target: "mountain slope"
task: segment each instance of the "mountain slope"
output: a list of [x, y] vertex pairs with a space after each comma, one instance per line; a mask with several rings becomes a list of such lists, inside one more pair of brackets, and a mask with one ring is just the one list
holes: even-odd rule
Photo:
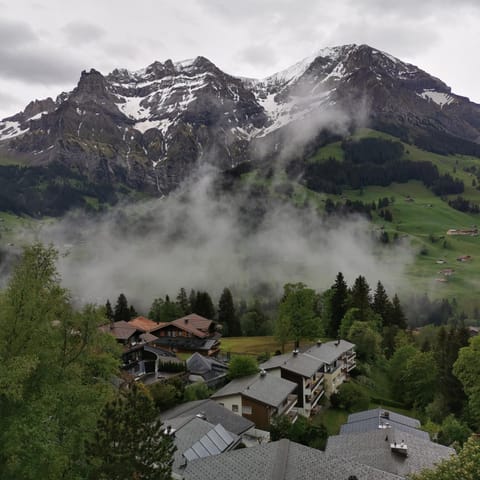
[[[0, 151], [21, 159], [25, 165], [43, 166], [58, 162], [93, 185], [117, 189], [121, 187], [156, 195], [165, 194], [175, 188], [201, 164], [207, 162], [225, 171], [248, 160], [273, 159], [277, 154], [292, 155], [288, 148], [300, 131], [300, 148], [313, 139], [322, 131], [329, 130], [343, 134], [353, 127], [368, 125], [436, 152], [480, 155], [480, 106], [454, 93], [440, 80], [413, 66], [366, 45], [347, 45], [322, 50], [288, 69], [262, 80], [239, 78], [226, 74], [204, 57], [181, 62], [155, 62], [141, 71], [116, 70], [105, 76], [95, 70], [83, 72], [75, 89], [52, 99], [31, 102], [25, 110], [0, 122]], [[294, 155], [302, 155], [301, 148]]]

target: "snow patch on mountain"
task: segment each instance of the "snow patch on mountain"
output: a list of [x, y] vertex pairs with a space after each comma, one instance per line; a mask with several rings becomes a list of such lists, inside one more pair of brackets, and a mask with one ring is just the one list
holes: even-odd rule
[[24, 134], [29, 128], [23, 129], [18, 121], [4, 121], [0, 123], [0, 141], [11, 139], [20, 135]]
[[432, 101], [438, 105], [442, 108], [447, 105], [455, 101], [455, 99], [452, 95], [441, 92], [436, 91], [428, 89], [422, 92], [419, 96], [427, 100]]

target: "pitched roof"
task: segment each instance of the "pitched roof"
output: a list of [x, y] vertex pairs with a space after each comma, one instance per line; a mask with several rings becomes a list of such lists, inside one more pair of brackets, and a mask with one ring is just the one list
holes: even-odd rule
[[307, 349], [304, 354], [312, 356], [325, 362], [329, 364], [336, 360], [342, 355], [356, 346], [354, 344], [344, 340], [340, 340], [338, 341], [332, 341], [315, 345]]
[[204, 356], [195, 351], [186, 361], [188, 371], [195, 374], [203, 375], [209, 372], [213, 369], [223, 371], [228, 369], [228, 366], [212, 358]]
[[206, 399], [188, 402], [179, 405], [160, 414], [162, 421], [167, 422], [177, 417], [193, 416], [200, 415], [204, 416], [206, 421], [212, 424], [216, 424], [220, 423], [229, 431], [239, 436], [254, 426], [253, 422], [241, 416], [234, 413], [210, 399]]
[[282, 368], [291, 372], [296, 373], [304, 377], [310, 378], [312, 376], [323, 366], [324, 362], [316, 358], [299, 353], [295, 355], [294, 352], [271, 357], [270, 359], [260, 365], [261, 369], [268, 370], [276, 368]]
[[343, 424], [340, 429], [340, 434], [359, 433], [378, 430], [382, 430], [386, 433], [393, 427], [400, 432], [405, 432], [417, 436], [426, 440], [430, 439], [429, 435], [426, 431], [396, 422], [391, 419], [368, 418], [368, 419], [356, 421], [354, 422]]
[[210, 480], [214, 478], [225, 480], [241, 480], [250, 479], [273, 480], [346, 480], [349, 476], [354, 475], [360, 480], [400, 480], [400, 477], [363, 465], [327, 455], [322, 451], [301, 445], [282, 438], [278, 441], [233, 451], [210, 457], [189, 462], [182, 474], [186, 480]]
[[277, 407], [282, 404], [286, 397], [290, 394], [297, 388], [297, 384], [288, 380], [272, 375], [268, 374], [256, 374], [239, 378], [233, 380], [224, 387], [211, 396], [212, 399], [238, 394], [242, 395], [270, 406]]
[[359, 412], [353, 413], [348, 416], [347, 422], [350, 423], [361, 421], [374, 418], [379, 420], [386, 412], [388, 415], [388, 419], [382, 418], [387, 421], [394, 422], [415, 428], [420, 428], [421, 424], [419, 420], [414, 418], [399, 414], [395, 412], [385, 409], [380, 408], [371, 409]]
[[[453, 449], [432, 442], [406, 432], [398, 431], [393, 427], [387, 431], [380, 430], [358, 433], [345, 434], [329, 437], [327, 444], [326, 453], [336, 455], [365, 464], [384, 471], [403, 476], [428, 468], [455, 453]], [[408, 456], [404, 457], [391, 451], [391, 443], [399, 443], [405, 442], [408, 449]]]
[[137, 329], [135, 327], [124, 321], [120, 321], [111, 323], [100, 326], [98, 329], [105, 333], [109, 333], [119, 340], [127, 340], [133, 335], [134, 335]]
[[133, 326], [137, 329], [144, 332], [150, 332], [158, 329], [165, 325], [164, 323], [159, 323], [144, 317], [140, 316], [133, 319], [131, 320], [127, 323]]

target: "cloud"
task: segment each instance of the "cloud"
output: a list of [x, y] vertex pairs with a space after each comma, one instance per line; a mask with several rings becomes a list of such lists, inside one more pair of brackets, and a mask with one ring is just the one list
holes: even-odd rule
[[0, 49], [5, 49], [16, 48], [23, 45], [29, 44], [38, 40], [38, 38], [31, 26], [27, 22], [4, 19], [0, 19]]
[[13, 106], [17, 106], [20, 102], [20, 99], [10, 94], [6, 93], [0, 91], [0, 103], [2, 106], [2, 108], [8, 108]]
[[21, 49], [12, 50], [8, 49], [0, 49], [0, 77], [19, 80], [27, 84], [47, 84], [54, 85], [72, 81], [79, 76], [81, 70], [81, 66], [78, 61], [61, 51], [40, 47], [37, 48]]
[[254, 44], [256, 45], [251, 45], [245, 48], [239, 52], [238, 57], [242, 62], [246, 62], [254, 66], [269, 66], [274, 65], [277, 61], [276, 51], [267, 45], [263, 44]]
[[102, 28], [92, 23], [80, 21], [68, 23], [62, 30], [67, 39], [68, 43], [72, 45], [81, 45], [96, 42], [102, 38], [105, 35], [106, 31]]
[[205, 289], [217, 296], [226, 285], [246, 294], [265, 282], [276, 287], [279, 291], [284, 283], [302, 281], [317, 289], [324, 289], [330, 285], [338, 271], [342, 271], [350, 282], [361, 273], [373, 283], [379, 279], [392, 289], [399, 286], [398, 279], [412, 258], [410, 250], [403, 247], [392, 249], [383, 258], [377, 254], [378, 245], [372, 238], [369, 223], [359, 217], [337, 222], [324, 221], [314, 210], [300, 210], [284, 204], [272, 204], [267, 207], [264, 215], [254, 219], [255, 205], [251, 205], [250, 192], [246, 190], [233, 197], [212, 195], [215, 173], [204, 171], [181, 191], [167, 198], [117, 208], [94, 219], [78, 213], [70, 215], [54, 225], [45, 226], [40, 236], [46, 242], [52, 241], [64, 252], [70, 250], [72, 244], [76, 245], [69, 254], [61, 257], [60, 270], [65, 285], [81, 300], [104, 303], [107, 298], [114, 299], [123, 291], [137, 308], [147, 311], [154, 298], [166, 294], [174, 295], [180, 287]]

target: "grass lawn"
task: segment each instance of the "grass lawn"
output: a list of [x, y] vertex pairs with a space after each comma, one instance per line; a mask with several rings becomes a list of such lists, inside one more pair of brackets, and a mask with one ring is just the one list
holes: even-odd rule
[[[281, 350], [281, 346], [273, 336], [261, 336], [257, 337], [223, 337], [221, 340], [221, 349], [223, 353], [254, 355], [259, 355], [267, 352], [272, 355], [274, 354], [276, 350]], [[285, 352], [293, 349], [293, 342], [289, 342], [285, 347]]]
[[313, 418], [313, 423], [317, 425], [322, 424], [326, 427], [329, 436], [338, 434], [340, 430], [342, 424], [346, 423], [349, 413], [345, 411], [331, 408], [326, 408]]

